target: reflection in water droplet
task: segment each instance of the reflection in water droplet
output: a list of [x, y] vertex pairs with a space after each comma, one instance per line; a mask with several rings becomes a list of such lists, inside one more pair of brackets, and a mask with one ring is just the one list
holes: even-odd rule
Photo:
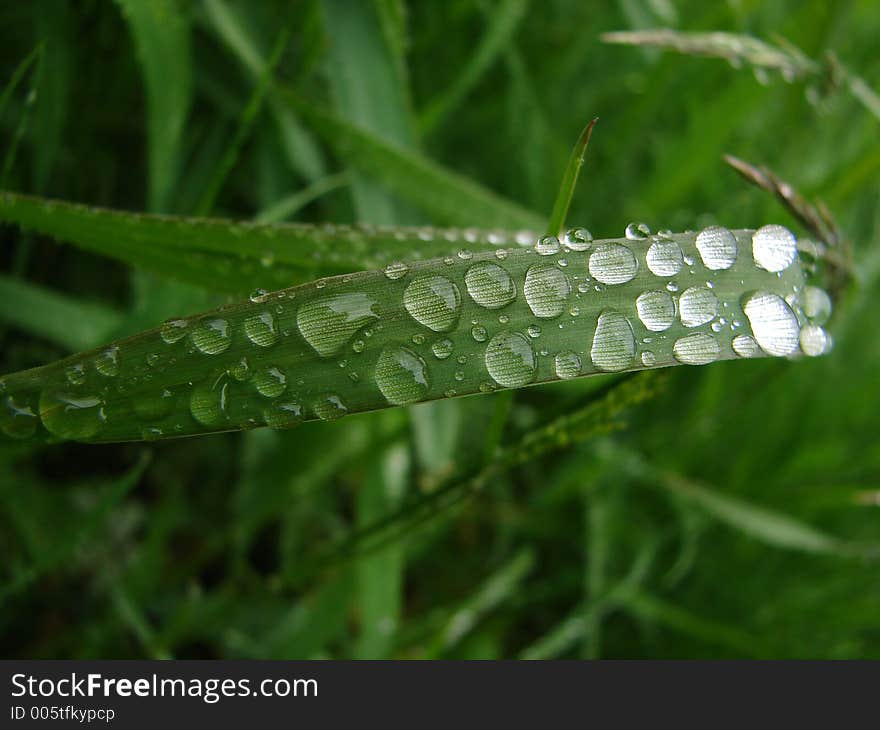
[[226, 350], [231, 344], [231, 337], [229, 333], [229, 323], [224, 319], [216, 318], [202, 322], [192, 331], [191, 338], [193, 343], [200, 352], [211, 355], [220, 353]]
[[253, 382], [254, 386], [261, 395], [270, 398], [275, 398], [281, 395], [285, 390], [287, 381], [287, 377], [283, 371], [276, 367], [267, 367], [256, 372], [253, 378]]
[[46, 429], [59, 438], [74, 440], [86, 439], [97, 434], [105, 423], [104, 404], [100, 398], [90, 395], [83, 395], [49, 389], [41, 393], [39, 403], [39, 414]]
[[249, 317], [245, 320], [244, 325], [245, 333], [249, 340], [255, 344], [262, 347], [268, 347], [276, 343], [278, 339], [274, 317], [270, 312], [262, 312]]
[[334, 394], [325, 394], [312, 403], [312, 408], [315, 413], [321, 420], [328, 421], [334, 421], [344, 416], [348, 411], [347, 407], [338, 395]]
[[776, 356], [789, 356], [797, 350], [799, 343], [799, 326], [795, 315], [783, 299], [775, 294], [763, 292], [752, 295], [746, 298], [743, 309], [749, 321], [753, 334], [759, 345], [766, 353]]
[[748, 358], [759, 357], [763, 354], [754, 338], [748, 335], [737, 335], [732, 342], [732, 347], [735, 353], [741, 357]]
[[580, 374], [581, 366], [581, 361], [579, 356], [575, 353], [571, 351], [565, 351], [557, 354], [555, 358], [555, 369], [556, 373], [559, 378], [567, 379], [575, 377]]
[[263, 409], [262, 414], [267, 426], [274, 429], [283, 429], [290, 428], [297, 425], [303, 421], [304, 417], [302, 406], [294, 402], [286, 401], [280, 402], [276, 401]]
[[625, 237], [630, 240], [643, 240], [652, 234], [648, 225], [644, 223], [634, 222], [627, 225], [625, 231]]
[[646, 257], [646, 262], [649, 269], [654, 275], [665, 278], [677, 275], [683, 266], [683, 256], [680, 246], [673, 240], [660, 239], [653, 242], [649, 248]]
[[562, 241], [563, 246], [568, 250], [577, 251], [586, 251], [592, 246], [593, 237], [589, 230], [585, 228], [573, 228], [566, 233]]
[[8, 437], [19, 439], [28, 438], [34, 434], [38, 424], [38, 420], [33, 408], [24, 400], [16, 400], [16, 396], [8, 395], [3, 400], [3, 405], [0, 411], [0, 428]]
[[637, 262], [631, 250], [624, 245], [613, 243], [599, 244], [590, 256], [589, 263], [590, 274], [597, 280], [605, 284], [621, 284], [630, 281], [635, 277], [637, 270]]
[[707, 288], [691, 287], [682, 292], [679, 299], [679, 311], [682, 324], [686, 327], [695, 327], [710, 322], [718, 313], [718, 300], [714, 293]]
[[668, 329], [673, 323], [675, 315], [675, 304], [669, 293], [665, 291], [646, 291], [639, 295], [636, 301], [637, 312], [640, 319], [647, 329], [653, 331], [662, 331]]
[[365, 293], [359, 292], [349, 292], [320, 298], [302, 305], [297, 312], [296, 319], [299, 330], [303, 337], [320, 356], [329, 357], [337, 353], [354, 334], [358, 330], [380, 318], [373, 309], [378, 303]]
[[630, 324], [626, 317], [620, 313], [608, 310], [602, 313], [598, 318], [597, 325], [591, 349], [591, 358], [594, 364], [598, 369], [606, 371], [617, 371], [625, 369], [632, 364], [635, 354], [635, 338]]
[[507, 332], [502, 332], [493, 337], [486, 348], [485, 362], [488, 373], [499, 385], [506, 387], [516, 387], [524, 385], [532, 381], [535, 375], [537, 367], [536, 357], [526, 337], [519, 333]]
[[794, 262], [797, 252], [797, 243], [793, 234], [786, 228], [780, 225], [770, 224], [759, 229], [753, 234], [752, 241], [753, 255], [755, 263], [760, 267], [771, 272], [779, 272], [784, 270]]
[[119, 356], [119, 348], [115, 346], [111, 346], [99, 354], [95, 359], [95, 367], [98, 372], [106, 377], [114, 377], [118, 374]]
[[539, 238], [534, 247], [535, 252], [541, 255], [554, 255], [560, 251], [560, 241], [556, 236], [550, 235]]
[[720, 347], [716, 339], [707, 333], [696, 333], [677, 339], [673, 347], [673, 355], [680, 363], [695, 365], [707, 364], [716, 360], [720, 354]]
[[508, 304], [516, 298], [516, 286], [507, 271], [497, 264], [485, 262], [481, 262], [469, 268], [465, 276], [465, 281], [468, 292], [473, 300], [479, 305], [489, 309], [498, 309]]
[[808, 356], [818, 356], [826, 353], [830, 348], [830, 339], [826, 332], [822, 327], [815, 325], [806, 325], [801, 330], [799, 338], [801, 350]]
[[571, 289], [568, 279], [562, 271], [551, 264], [537, 264], [532, 266], [527, 270], [523, 288], [523, 294], [531, 310], [536, 317], [547, 319], [556, 317], [564, 312]]
[[450, 280], [441, 276], [427, 276], [412, 281], [405, 290], [403, 300], [405, 308], [416, 321], [436, 332], [448, 331], [455, 327], [459, 314], [461, 305], [461, 297], [458, 287]]
[[380, 391], [390, 403], [397, 405], [408, 403], [424, 399], [429, 387], [426, 364], [423, 359], [409, 349], [397, 346], [383, 350], [376, 365], [375, 378]]
[[696, 239], [696, 245], [705, 267], [711, 270], [727, 270], [735, 263], [737, 255], [737, 244], [735, 236], [726, 228], [719, 226], [711, 226], [701, 230]]

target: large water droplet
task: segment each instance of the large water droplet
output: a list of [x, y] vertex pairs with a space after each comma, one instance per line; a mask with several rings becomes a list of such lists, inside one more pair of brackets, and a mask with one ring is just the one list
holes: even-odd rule
[[537, 365], [536, 357], [526, 337], [519, 333], [507, 332], [501, 332], [491, 339], [485, 353], [485, 362], [488, 373], [499, 385], [506, 387], [516, 387], [524, 385], [532, 381], [535, 376]]
[[287, 382], [287, 376], [283, 371], [276, 367], [268, 367], [262, 369], [255, 373], [253, 380], [254, 386], [261, 395], [270, 398], [276, 398], [284, 392]]
[[647, 329], [653, 331], [662, 331], [668, 329], [673, 323], [675, 316], [675, 304], [670, 294], [665, 291], [646, 291], [639, 295], [636, 301], [637, 312], [640, 319]]
[[203, 353], [213, 355], [224, 351], [231, 345], [231, 336], [229, 332], [229, 324], [225, 319], [215, 318], [200, 323], [192, 332], [191, 339], [196, 348]]
[[118, 374], [119, 360], [119, 348], [115, 346], [111, 346], [99, 354], [95, 359], [95, 368], [101, 374], [107, 377], [113, 377]]
[[562, 241], [565, 248], [574, 251], [586, 251], [592, 246], [593, 237], [589, 230], [582, 228], [573, 228], [566, 233]]
[[557, 353], [555, 360], [555, 370], [558, 377], [563, 379], [567, 379], [575, 377], [579, 375], [581, 370], [581, 359], [575, 352], [569, 351]]
[[426, 276], [413, 281], [405, 288], [403, 300], [405, 308], [417, 322], [437, 332], [449, 331], [454, 328], [460, 312], [461, 296], [458, 287], [450, 280], [441, 276]]
[[598, 246], [590, 256], [589, 263], [590, 274], [601, 283], [612, 285], [625, 283], [632, 280], [636, 274], [638, 265], [632, 251], [624, 245], [612, 243], [605, 243]]
[[732, 342], [732, 347], [735, 353], [741, 357], [748, 358], [760, 357], [763, 354], [754, 338], [748, 335], [737, 335]]
[[824, 325], [828, 320], [832, 311], [832, 303], [830, 297], [823, 289], [813, 286], [805, 286], [801, 295], [801, 305], [804, 314], [811, 323], [817, 325]]
[[185, 336], [189, 325], [187, 321], [182, 319], [172, 319], [164, 322], [160, 329], [160, 335], [164, 342], [168, 344], [172, 344], [177, 342]]
[[682, 324], [686, 327], [695, 327], [710, 322], [718, 313], [718, 299], [710, 289], [698, 287], [691, 287], [682, 292], [679, 299], [679, 311]]
[[497, 264], [486, 262], [480, 262], [469, 268], [465, 276], [465, 281], [468, 292], [473, 300], [479, 305], [489, 309], [498, 309], [505, 306], [516, 298], [516, 285], [506, 270]]
[[302, 305], [297, 312], [296, 321], [301, 334], [320, 356], [329, 357], [337, 353], [354, 334], [358, 330], [380, 318], [372, 309], [378, 304], [368, 294], [360, 292], [349, 292], [320, 298]]
[[743, 309], [749, 321], [753, 334], [759, 345], [766, 353], [776, 356], [789, 356], [797, 350], [799, 343], [799, 326], [795, 315], [783, 299], [775, 294], [763, 292], [746, 297]]
[[53, 434], [61, 438], [74, 440], [85, 439], [93, 436], [99, 432], [105, 422], [104, 403], [100, 398], [90, 395], [83, 395], [53, 390], [46, 390], [41, 393], [39, 404], [39, 412], [44, 426]]
[[821, 326], [815, 325], [806, 325], [801, 329], [799, 338], [801, 350], [808, 356], [818, 356], [826, 353], [830, 348], [830, 339], [827, 333]]
[[599, 317], [591, 349], [591, 359], [597, 368], [606, 371], [619, 371], [628, 367], [632, 364], [635, 354], [635, 338], [630, 323], [623, 314], [611, 310], [603, 312]]
[[674, 240], [658, 239], [653, 242], [646, 253], [646, 262], [649, 269], [656, 276], [665, 278], [677, 275], [683, 266], [683, 255], [680, 247]]
[[547, 319], [556, 317], [563, 313], [571, 290], [567, 276], [558, 268], [550, 264], [537, 264], [530, 267], [526, 273], [523, 289], [524, 296], [531, 310], [536, 317]]
[[797, 243], [794, 235], [786, 228], [779, 225], [771, 224], [758, 229], [753, 235], [752, 240], [754, 262], [760, 267], [771, 272], [779, 272], [784, 270], [794, 262], [797, 252]]
[[6, 435], [12, 438], [23, 439], [28, 438], [35, 433], [39, 421], [33, 409], [28, 403], [22, 400], [17, 400], [15, 396], [10, 395], [3, 398], [3, 406], [0, 412], [0, 427]]
[[707, 364], [716, 360], [720, 354], [720, 345], [714, 337], [705, 333], [697, 333], [677, 339], [673, 347], [673, 355], [681, 363], [693, 365], [700, 365]]
[[375, 378], [380, 391], [390, 403], [397, 405], [408, 403], [424, 399], [429, 387], [427, 372], [427, 367], [423, 359], [409, 349], [398, 346], [383, 350], [376, 365]]
[[287, 401], [279, 402], [277, 401], [263, 409], [262, 414], [267, 426], [274, 429], [281, 429], [290, 428], [299, 424], [304, 420], [303, 408], [298, 403]]
[[696, 239], [696, 245], [705, 266], [711, 270], [727, 270], [735, 263], [737, 255], [737, 242], [735, 237], [728, 229], [718, 226], [711, 226], [701, 230]]
[[347, 407], [338, 395], [334, 394], [326, 394], [316, 399], [312, 404], [313, 411], [320, 419], [326, 421], [334, 421], [344, 416], [348, 411]]
[[244, 331], [249, 340], [260, 347], [268, 347], [276, 343], [278, 339], [275, 321], [273, 315], [268, 312], [262, 312], [249, 317], [244, 321]]

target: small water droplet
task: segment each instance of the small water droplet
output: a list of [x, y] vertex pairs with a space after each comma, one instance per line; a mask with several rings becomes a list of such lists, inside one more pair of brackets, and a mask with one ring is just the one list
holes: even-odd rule
[[147, 363], [148, 367], [153, 368], [158, 364], [160, 360], [160, 356], [156, 353], [148, 353], [145, 359], [146, 363]]
[[487, 338], [487, 332], [484, 326], [476, 325], [472, 328], [471, 332], [473, 339], [478, 342], [484, 342]]
[[253, 379], [253, 383], [258, 392], [262, 395], [269, 398], [276, 398], [282, 394], [286, 388], [287, 380], [286, 374], [277, 367], [267, 367], [256, 372]]
[[796, 316], [782, 298], [772, 293], [760, 292], [747, 297], [742, 308], [749, 321], [753, 334], [759, 345], [767, 354], [775, 356], [788, 356], [795, 352], [799, 344], [799, 327]]
[[581, 359], [577, 354], [571, 351], [565, 351], [557, 354], [555, 358], [555, 370], [558, 377], [563, 379], [567, 379], [575, 377], [580, 374], [581, 368]]
[[65, 371], [66, 378], [71, 385], [83, 385], [86, 381], [86, 375], [84, 365], [77, 363], [68, 367]]
[[683, 364], [698, 365], [707, 364], [716, 360], [720, 354], [720, 347], [716, 339], [707, 333], [695, 333], [676, 340], [673, 347], [673, 354], [676, 359]]
[[562, 240], [563, 245], [567, 250], [583, 252], [587, 250], [591, 247], [593, 241], [593, 237], [589, 230], [581, 227], [568, 230]]
[[532, 266], [527, 270], [523, 287], [523, 293], [529, 307], [535, 316], [544, 319], [555, 318], [564, 312], [571, 289], [568, 279], [564, 272], [550, 264], [537, 264]]
[[164, 342], [168, 344], [172, 344], [177, 342], [185, 336], [189, 325], [187, 321], [182, 319], [171, 319], [163, 323], [160, 330], [160, 335]]
[[498, 384], [504, 387], [516, 387], [524, 385], [532, 381], [536, 373], [537, 365], [536, 357], [527, 338], [520, 333], [508, 332], [501, 332], [493, 337], [486, 348], [485, 362], [488, 373]]
[[696, 245], [705, 267], [711, 270], [727, 270], [735, 263], [737, 255], [737, 242], [735, 236], [726, 228], [719, 226], [711, 226], [701, 230], [696, 239]]
[[221, 379], [216, 380], [206, 380], [196, 386], [193, 390], [190, 397], [190, 411], [194, 419], [205, 426], [215, 426], [219, 425], [228, 419], [228, 407], [229, 383]]
[[453, 342], [447, 338], [443, 338], [436, 341], [432, 344], [432, 352], [437, 359], [444, 360], [450, 356], [454, 347]]
[[465, 281], [468, 292], [473, 300], [479, 305], [489, 309], [498, 309], [505, 306], [514, 300], [517, 292], [515, 283], [506, 270], [497, 264], [485, 262], [480, 262], [469, 268], [465, 275]]
[[111, 346], [99, 354], [95, 359], [95, 367], [98, 372], [106, 377], [114, 377], [118, 374], [119, 364], [119, 348], [115, 346]]
[[560, 250], [560, 240], [555, 236], [549, 234], [538, 239], [534, 247], [534, 251], [540, 255], [544, 256], [557, 254]]
[[378, 387], [389, 403], [398, 405], [425, 399], [429, 386], [426, 364], [422, 358], [407, 348], [397, 346], [383, 350], [376, 365], [375, 377]]
[[653, 352], [649, 350], [642, 351], [641, 358], [642, 364], [647, 367], [651, 367], [655, 365], [657, 361], [656, 356]]
[[677, 275], [683, 266], [683, 256], [680, 246], [673, 240], [656, 240], [650, 246], [646, 255], [646, 262], [649, 269], [655, 276], [665, 278]]
[[682, 292], [679, 298], [679, 310], [681, 322], [685, 327], [692, 328], [709, 322], [716, 317], [718, 310], [718, 300], [714, 293], [707, 288], [691, 287]]
[[266, 289], [259, 288], [252, 291], [249, 295], [249, 300], [254, 303], [258, 303], [263, 301], [265, 297], [268, 293]]
[[752, 241], [753, 257], [756, 264], [760, 267], [771, 272], [780, 272], [784, 270], [794, 262], [797, 252], [797, 243], [793, 234], [786, 228], [780, 225], [770, 224], [759, 229], [753, 234]]
[[542, 331], [539, 325], [532, 324], [527, 327], [527, 332], [528, 336], [532, 338], [536, 338], [540, 336]]
[[39, 414], [44, 426], [54, 435], [64, 439], [77, 440], [90, 438], [100, 431], [105, 421], [104, 402], [97, 396], [78, 394], [50, 389], [41, 393], [39, 403]]
[[416, 345], [420, 345], [424, 344], [426, 338], [424, 334], [420, 333], [417, 333], [411, 336], [412, 343]]
[[312, 407], [315, 413], [321, 420], [328, 421], [334, 421], [344, 416], [348, 411], [347, 407], [339, 396], [335, 394], [325, 394], [317, 399], [312, 403]]
[[625, 237], [630, 240], [646, 240], [651, 234], [651, 230], [647, 224], [638, 222], [630, 222], [625, 229]]
[[251, 371], [249, 362], [246, 357], [242, 356], [239, 361], [231, 366], [228, 370], [229, 374], [235, 379], [240, 382], [247, 380], [250, 377]]
[[231, 344], [231, 337], [229, 333], [229, 324], [225, 319], [215, 318], [200, 323], [193, 331], [191, 335], [192, 342], [200, 352], [211, 355], [220, 353], [226, 350]]
[[589, 270], [592, 277], [604, 284], [622, 284], [630, 281], [635, 277], [638, 267], [635, 257], [630, 249], [624, 245], [612, 243], [599, 244], [590, 256], [589, 263]]
[[18, 439], [25, 439], [31, 437], [35, 432], [39, 422], [32, 406], [17, 396], [9, 395], [3, 399], [3, 407], [0, 413], [0, 427], [7, 436]]
[[410, 283], [404, 291], [403, 302], [406, 309], [417, 322], [436, 332], [443, 332], [453, 329], [458, 319], [461, 307], [461, 297], [458, 287], [450, 280], [441, 276], [429, 276], [416, 279]]
[[733, 338], [732, 347], [735, 353], [741, 357], [748, 358], [759, 357], [763, 354], [754, 338], [748, 335], [738, 335]]
[[386, 277], [391, 280], [397, 280], [404, 276], [409, 270], [409, 266], [403, 262], [398, 261], [390, 264], [385, 267], [384, 272]]
[[824, 325], [830, 317], [832, 310], [832, 303], [828, 294], [821, 288], [814, 286], [805, 286], [801, 296], [801, 304], [804, 314], [811, 324], [820, 325]]
[[647, 329], [651, 331], [662, 331], [668, 329], [673, 323], [675, 316], [675, 304], [669, 293], [662, 291], [646, 291], [639, 295], [636, 301], [636, 307], [639, 318]]
[[801, 329], [799, 339], [802, 352], [809, 356], [818, 356], [826, 353], [830, 348], [830, 339], [826, 331], [821, 326], [809, 324], [805, 326]]
[[473, 255], [469, 250], [463, 249], [458, 252], [458, 257], [462, 260], [466, 261], [472, 259]]
[[362, 340], [358, 339], [352, 343], [352, 350], [357, 353], [363, 352], [366, 343]]
[[329, 357], [337, 353], [358, 330], [380, 318], [374, 310], [378, 303], [364, 292], [349, 292], [320, 298], [302, 305], [297, 312], [296, 319], [299, 330], [303, 337], [320, 356]]
[[623, 314], [608, 309], [598, 317], [596, 329], [591, 349], [591, 358], [594, 365], [599, 369], [606, 371], [620, 371], [631, 365], [635, 355], [635, 338], [630, 323]]
[[273, 316], [270, 312], [261, 312], [245, 319], [244, 326], [244, 330], [248, 339], [255, 344], [261, 347], [269, 347], [275, 344], [278, 339], [275, 320]]
[[274, 429], [284, 429], [293, 427], [304, 421], [304, 416], [302, 406], [297, 403], [290, 401], [279, 402], [277, 400], [262, 410], [262, 416], [267, 426]]

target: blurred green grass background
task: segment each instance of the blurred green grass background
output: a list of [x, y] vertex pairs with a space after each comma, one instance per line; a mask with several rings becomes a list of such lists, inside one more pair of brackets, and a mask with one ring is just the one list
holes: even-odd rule
[[[773, 198], [744, 184], [720, 159], [724, 152], [770, 167], [808, 196], [824, 198], [855, 247], [856, 277], [831, 320], [836, 347], [830, 356], [796, 363], [753, 361], [672, 370], [658, 396], [627, 411], [626, 428], [495, 471], [481, 490], [433, 502], [436, 486], [480, 471], [500, 446], [514, 445], [541, 424], [599, 397], [613, 378], [595, 378], [306, 425], [290, 432], [257, 431], [158, 444], [17, 446], [0, 449], [0, 644], [3, 657], [352, 658], [675, 657], [880, 657], [880, 572], [869, 546], [880, 543], [880, 416], [877, 412], [880, 122], [849, 95], [824, 84], [769, 77], [716, 60], [600, 43], [600, 33], [663, 26], [783, 37], [817, 60], [829, 49], [874, 89], [880, 87], [880, 12], [874, 2], [778, 2], [453, 0], [449, 2], [306, 0], [299, 2], [34, 0], [0, 5], [0, 81], [9, 91], [0, 111], [1, 188], [120, 208], [248, 219], [267, 214], [305, 222], [444, 223], [394, 193], [394, 172], [366, 164], [302, 107], [329, 111], [401, 149], [417, 152], [547, 217], [571, 146], [587, 119], [600, 118], [568, 219], [600, 236], [617, 236], [632, 219], [660, 228], [751, 227], [778, 221], [803, 233]], [[223, 301], [221, 295], [134, 269], [9, 227], [0, 228], [0, 371], [10, 373]], [[30, 53], [35, 54], [14, 89], [8, 82]]]

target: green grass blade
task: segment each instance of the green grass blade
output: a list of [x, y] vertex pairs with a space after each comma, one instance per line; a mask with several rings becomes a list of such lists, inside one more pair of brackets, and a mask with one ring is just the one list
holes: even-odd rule
[[[799, 300], [804, 274], [796, 262], [775, 273], [759, 267], [743, 252], [719, 271], [703, 268], [694, 232], [641, 240], [617, 239], [548, 250], [546, 239], [534, 247], [436, 259], [317, 281], [177, 321], [67, 360], [5, 377], [0, 383], [7, 394], [2, 426], [7, 433], [89, 441], [109, 441], [191, 435], [259, 426], [289, 427], [307, 419], [334, 420], [344, 415], [422, 401], [488, 392], [586, 375], [708, 362], [763, 354], [796, 355], [801, 324], [808, 323]], [[674, 248], [703, 286], [688, 287], [674, 300], [668, 290], [669, 276], [656, 276], [654, 252]], [[711, 228], [699, 234], [708, 262], [718, 262], [703, 245], [707, 240], [732, 242], [741, 253], [785, 229], [727, 231]], [[815, 348], [821, 328], [812, 324], [806, 351], [818, 355], [825, 347]], [[545, 449], [546, 436], [564, 438], [566, 433], [552, 430], [535, 443]], [[781, 237], [793, 257], [795, 242], [788, 232]]]
[[44, 49], [42, 42], [34, 48], [15, 68], [0, 94], [0, 118], [4, 114], [10, 99], [32, 65], [38, 61], [42, 56]]
[[548, 230], [549, 235], [558, 236], [562, 235], [569, 209], [580, 171], [582, 167], [593, 128], [598, 120], [594, 118], [587, 124], [573, 148], [562, 179], [556, 201], [550, 219]]
[[325, 176], [303, 189], [286, 196], [260, 211], [255, 217], [255, 221], [259, 223], [276, 223], [290, 219], [306, 206], [327, 194], [351, 183], [351, 176], [346, 172]]
[[136, 45], [145, 84], [148, 112], [149, 186], [149, 208], [154, 211], [167, 211], [172, 205], [172, 197], [182, 162], [182, 141], [184, 127], [192, 100], [192, 86], [188, 21], [175, 0], [117, 0], [128, 23]]

